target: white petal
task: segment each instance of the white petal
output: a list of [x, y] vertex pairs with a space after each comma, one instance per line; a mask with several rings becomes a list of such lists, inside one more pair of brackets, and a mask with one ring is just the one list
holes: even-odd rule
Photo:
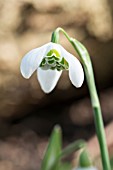
[[60, 45], [56, 43], [50, 42], [48, 48], [47, 46], [46, 54], [52, 49], [56, 49], [54, 50], [58, 51], [59, 54], [61, 54]]
[[69, 63], [69, 76], [71, 81], [73, 85], [77, 87], [81, 87], [83, 83], [84, 79], [84, 72], [81, 64], [78, 59], [72, 56], [69, 60], [67, 60]]
[[61, 49], [61, 53], [62, 57], [64, 57], [67, 61], [69, 64], [69, 77], [72, 83], [75, 87], [81, 87], [83, 83], [84, 79], [84, 72], [81, 64], [78, 59], [68, 52], [61, 46], [60, 49]]
[[47, 69], [49, 70], [43, 70], [43, 69], [39, 67], [37, 71], [37, 74], [40, 85], [42, 89], [45, 93], [50, 93], [55, 87], [61, 75], [62, 71], [53, 70]]
[[47, 48], [51, 43], [48, 43], [38, 48], [36, 48], [28, 52], [23, 58], [21, 62], [20, 69], [21, 73], [23, 76], [23, 77], [27, 79], [28, 78], [29, 78], [38, 67], [41, 61], [45, 54], [45, 52]]

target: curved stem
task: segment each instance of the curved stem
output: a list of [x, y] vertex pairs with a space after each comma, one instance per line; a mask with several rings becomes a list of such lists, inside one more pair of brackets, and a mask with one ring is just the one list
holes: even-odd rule
[[52, 34], [51, 42], [58, 43], [59, 43], [59, 33], [60, 31], [63, 32], [63, 33], [70, 42], [70, 37], [68, 35], [61, 27], [58, 27]]
[[[79, 42], [77, 40], [70, 37], [68, 35], [62, 28], [58, 28], [54, 31], [54, 35], [56, 36], [59, 35], [59, 31], [63, 32], [63, 33], [72, 45], [78, 54], [82, 62], [86, 76], [88, 86], [90, 94], [92, 107], [93, 108], [95, 124], [96, 128], [96, 131], [99, 143], [101, 154], [102, 163], [103, 167], [103, 170], [111, 170], [110, 164], [108, 151], [107, 147], [105, 134], [104, 129], [104, 125], [101, 110], [100, 104], [96, 88], [94, 77], [93, 69], [89, 54], [88, 53], [85, 47]], [[56, 43], [58, 43], [59, 39], [58, 37]]]

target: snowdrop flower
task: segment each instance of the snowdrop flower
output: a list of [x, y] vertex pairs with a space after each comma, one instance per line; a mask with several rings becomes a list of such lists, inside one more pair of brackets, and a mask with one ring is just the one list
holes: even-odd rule
[[47, 93], [51, 92], [55, 87], [61, 75], [63, 70], [69, 70], [69, 77], [72, 83], [75, 87], [81, 87], [82, 84], [84, 79], [84, 74], [83, 69], [78, 59], [64, 49], [60, 44], [55, 44], [57, 43], [50, 42], [38, 48], [36, 48], [27, 53], [23, 58], [21, 62], [20, 69], [23, 76], [23, 77], [27, 79], [30, 78], [33, 73], [37, 70], [37, 77], [41, 87], [44, 92]]
[[90, 167], [79, 167], [75, 169], [72, 170], [96, 170], [98, 169], [93, 166]]

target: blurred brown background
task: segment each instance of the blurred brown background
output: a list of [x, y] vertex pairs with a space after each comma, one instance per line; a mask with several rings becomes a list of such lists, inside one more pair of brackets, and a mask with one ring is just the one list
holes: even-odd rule
[[[91, 56], [94, 67], [94, 69], [97, 87], [101, 101], [104, 120], [106, 125], [110, 123], [113, 118], [113, 39], [113, 0], [89, 0], [85, 1], [81, 0], [53, 0], [47, 0], [43, 1], [39, 0], [0, 0], [0, 139], [0, 170], [14, 170], [12, 169], [21, 170], [34, 170], [39, 169], [41, 158], [42, 160], [42, 153], [47, 142], [48, 136], [50, 133], [54, 124], [58, 123], [62, 126], [65, 140], [67, 142], [80, 138], [89, 139], [95, 132], [93, 117], [86, 81], [81, 89], [75, 89], [71, 84], [68, 77], [68, 72], [64, 72], [55, 90], [50, 95], [45, 95], [41, 90], [38, 82], [36, 78], [36, 73], [28, 80], [26, 80], [21, 76], [19, 68], [20, 62], [23, 55], [33, 48], [40, 46], [50, 41], [51, 35], [55, 28], [60, 27], [64, 28], [69, 35], [81, 41], [87, 48]], [[72, 47], [63, 35], [60, 36], [61, 44], [72, 53], [76, 55]]]

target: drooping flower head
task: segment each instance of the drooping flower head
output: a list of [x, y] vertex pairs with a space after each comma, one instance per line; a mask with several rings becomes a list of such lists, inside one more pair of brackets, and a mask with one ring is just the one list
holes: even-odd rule
[[84, 79], [84, 74], [82, 66], [78, 59], [64, 49], [60, 44], [55, 44], [57, 43], [50, 42], [38, 48], [36, 48], [27, 53], [23, 58], [21, 62], [20, 69], [23, 76], [23, 77], [27, 79], [30, 78], [33, 73], [33, 72], [37, 70], [37, 77], [39, 82], [42, 89], [45, 93], [50, 93], [55, 87], [61, 75], [63, 70], [69, 70], [69, 77], [72, 83], [75, 87], [81, 87], [82, 84]]

